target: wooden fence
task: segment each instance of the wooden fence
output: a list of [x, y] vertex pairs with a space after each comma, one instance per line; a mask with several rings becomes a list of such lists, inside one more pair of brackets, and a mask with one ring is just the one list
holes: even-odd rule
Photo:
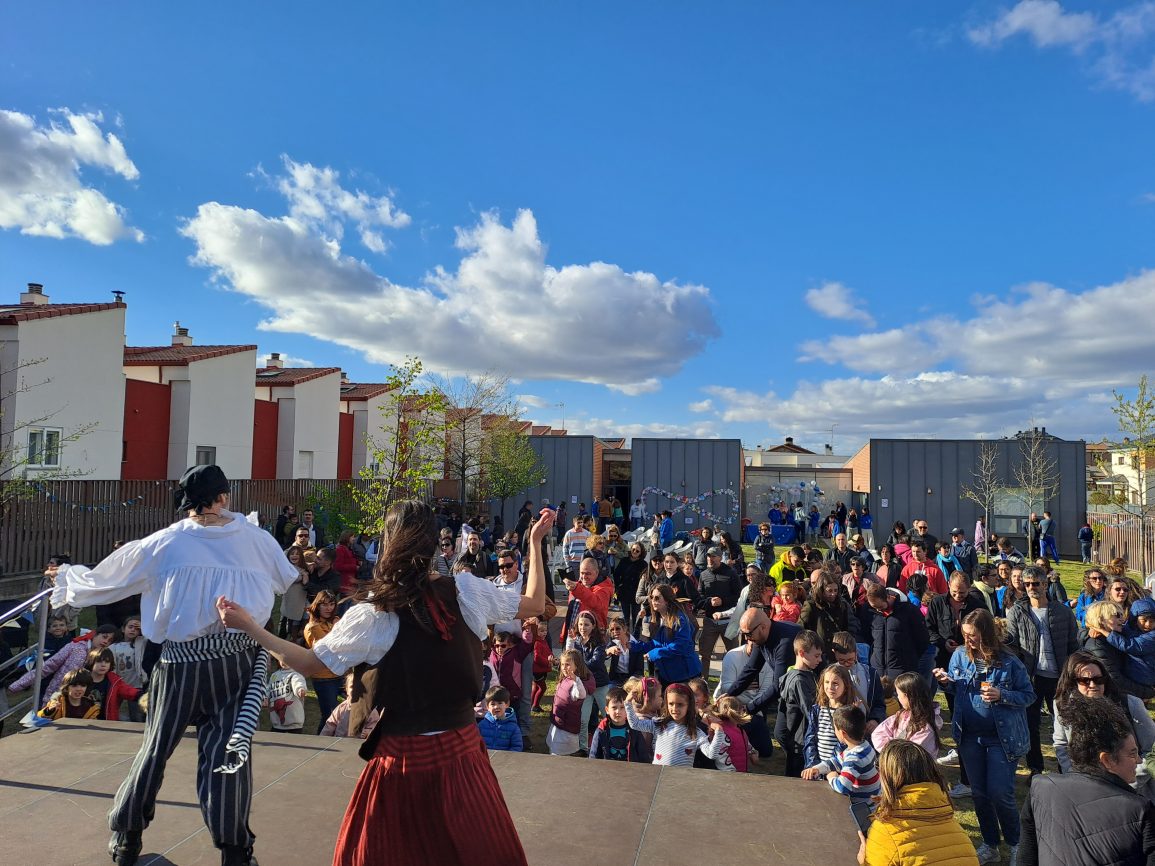
[[1093, 513], [1088, 516], [1099, 537], [1096, 561], [1106, 564], [1116, 557], [1126, 558], [1129, 569], [1140, 572], [1145, 577], [1155, 568], [1155, 519], [1146, 519], [1146, 551], [1143, 550], [1140, 528], [1141, 516], [1129, 513]]
[[[15, 500], [0, 518], [0, 575], [40, 571], [53, 553], [67, 553], [75, 563], [95, 564], [108, 554], [117, 540], [137, 539], [167, 526], [179, 517], [173, 504], [174, 481], [106, 481], [74, 480], [37, 482], [30, 496]], [[241, 480], [232, 482], [230, 509], [243, 513], [259, 511], [263, 525], [272, 525], [284, 504], [296, 505], [299, 514], [307, 506], [317, 510], [317, 522], [325, 527], [332, 516], [326, 512], [326, 504], [340, 500], [351, 486], [364, 486], [365, 481], [301, 480]]]

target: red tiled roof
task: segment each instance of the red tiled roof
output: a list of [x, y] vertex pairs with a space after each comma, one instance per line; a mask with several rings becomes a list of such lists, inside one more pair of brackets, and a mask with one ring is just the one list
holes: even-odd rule
[[533, 425], [531, 429], [531, 435], [537, 436], [548, 435], [551, 428], [550, 425]]
[[267, 367], [256, 370], [257, 377], [255, 381], [257, 386], [276, 387], [290, 386], [306, 382], [332, 374], [340, 374], [340, 368], [271, 368]]
[[569, 432], [565, 429], [551, 429], [547, 435], [556, 436], [567, 436]]
[[90, 303], [23, 305], [13, 305], [5, 307], [0, 307], [0, 325], [10, 325], [25, 321], [118, 309], [124, 309], [126, 304], [113, 302], [111, 303]]
[[195, 362], [217, 357], [249, 351], [256, 351], [258, 347], [254, 345], [208, 345], [198, 346], [183, 346], [124, 347], [124, 366], [183, 366]]
[[393, 390], [397, 386], [384, 383], [347, 383], [342, 385], [341, 394], [341, 399], [345, 401], [358, 401], [370, 399]]
[[800, 446], [791, 443], [789, 444], [786, 443], [766, 449], [767, 452], [780, 453], [809, 454], [816, 453]]

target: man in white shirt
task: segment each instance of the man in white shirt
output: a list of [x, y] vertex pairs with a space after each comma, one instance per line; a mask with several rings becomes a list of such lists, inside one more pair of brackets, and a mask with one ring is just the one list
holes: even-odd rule
[[251, 865], [254, 837], [248, 825], [252, 793], [251, 741], [265, 697], [268, 656], [250, 636], [222, 628], [215, 604], [217, 597], [244, 597], [244, 604], [263, 622], [270, 616], [275, 598], [299, 578], [272, 535], [227, 510], [229, 482], [217, 465], [193, 467], [181, 478], [177, 505], [188, 517], [146, 538], [125, 544], [92, 570], [73, 566], [57, 570], [53, 599], [79, 607], [110, 603], [140, 592], [143, 636], [164, 646], [150, 681], [150, 704], [142, 744], [108, 814], [113, 835], [107, 850], [117, 866], [134, 866], [142, 849], [142, 833], [152, 820], [166, 764], [190, 724], [198, 728], [198, 792], [205, 821], [225, 866]]

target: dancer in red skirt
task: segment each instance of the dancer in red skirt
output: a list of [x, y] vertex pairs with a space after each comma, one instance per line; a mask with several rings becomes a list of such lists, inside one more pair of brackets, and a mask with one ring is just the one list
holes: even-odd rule
[[517, 596], [463, 571], [454, 578], [440, 577], [432, 568], [439, 534], [432, 510], [424, 504], [412, 501], [395, 504], [386, 514], [373, 580], [360, 603], [353, 605], [326, 637], [309, 649], [284, 641], [258, 626], [245, 610], [224, 597], [217, 601], [221, 620], [230, 628], [241, 629], [293, 669], [307, 676], [326, 668], [337, 674], [355, 668], [349, 734], [356, 735], [368, 714], [377, 708], [381, 718], [360, 750], [367, 763], [347, 808], [334, 855], [333, 866], [383, 866], [396, 864], [467, 863], [471, 866], [519, 866], [527, 861], [475, 722], [473, 707], [481, 698], [481, 646], [488, 625], [541, 615], [545, 604], [545, 572], [540, 543], [553, 524], [554, 511], [544, 508], [531, 533], [525, 595]]

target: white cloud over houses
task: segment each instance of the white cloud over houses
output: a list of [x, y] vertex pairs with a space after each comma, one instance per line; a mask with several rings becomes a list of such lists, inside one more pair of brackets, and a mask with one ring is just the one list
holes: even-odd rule
[[[282, 353], [281, 352], [280, 359], [284, 367], [291, 368], [314, 368], [320, 366], [310, 360]], [[265, 354], [258, 357], [258, 364], [263, 367], [267, 366], [270, 359], [270, 354]]]
[[820, 286], [809, 289], [804, 296], [805, 303], [819, 315], [829, 319], [857, 322], [866, 327], [874, 327], [875, 321], [866, 309], [864, 303], [851, 288], [839, 282], [826, 282]]
[[787, 392], [745, 390], [718, 386], [704, 389], [723, 422], [764, 422], [773, 429], [819, 434], [838, 424], [839, 436], [937, 436], [1006, 435], [1034, 422], [1050, 425], [1060, 435], [1079, 436], [1114, 429], [1114, 419], [1100, 398], [1104, 392], [1133, 387], [1141, 375], [1155, 367], [1155, 271], [1147, 271], [1078, 293], [1041, 282], [1014, 288], [1005, 297], [977, 296], [970, 315], [934, 318], [923, 325], [803, 343], [802, 356], [863, 374], [792, 383]]
[[967, 29], [967, 36], [973, 44], [986, 48], [995, 48], [1018, 37], [1028, 39], [1039, 49], [1067, 50], [1075, 55], [1096, 80], [1107, 86], [1128, 92], [1145, 102], [1155, 100], [1155, 46], [1151, 43], [1155, 33], [1155, 3], [1148, 0], [1125, 6], [1106, 16], [1094, 11], [1071, 11], [1055, 0], [1022, 0], [1010, 8], [1004, 8], [994, 18]]
[[15, 229], [27, 235], [61, 238], [75, 237], [96, 245], [107, 245], [122, 239], [141, 241], [144, 233], [128, 225], [124, 208], [108, 199], [103, 192], [90, 184], [87, 169], [94, 168], [133, 182], [140, 174], [116, 134], [102, 131], [103, 117], [98, 113], [75, 113], [67, 109], [57, 109], [48, 123], [41, 124], [32, 116], [14, 111], [0, 110], [0, 229]]
[[692, 438], [707, 439], [720, 438], [720, 433], [715, 422], [710, 421], [688, 424], [674, 424], [658, 422], [640, 423], [624, 423], [606, 418], [584, 417], [567, 418], [567, 434], [572, 435], [596, 435], [600, 437], [651, 438]]
[[519, 405], [531, 408], [544, 408], [550, 405], [549, 401], [537, 395], [525, 394], [519, 394], [514, 398]]
[[[340, 235], [328, 223], [357, 223], [361, 205], [333, 205], [338, 193], [300, 195], [299, 189], [333, 188], [325, 171], [313, 169], [284, 188], [291, 212], [274, 216], [214, 201], [203, 204], [181, 230], [195, 245], [192, 263], [208, 268], [221, 286], [248, 296], [271, 312], [260, 327], [271, 331], [306, 334], [357, 350], [374, 363], [393, 363], [415, 354], [431, 369], [453, 374], [489, 369], [533, 379], [561, 379], [603, 384], [633, 395], [656, 391], [660, 379], [674, 374], [719, 333], [707, 287], [679, 283], [642, 271], [628, 272], [608, 262], [551, 266], [532, 211], [521, 209], [507, 225], [494, 212], [483, 213], [476, 224], [456, 230], [461, 259], [455, 267], [439, 267], [419, 286], [403, 286], [376, 272], [362, 260], [343, 251]], [[372, 226], [398, 228], [408, 220], [378, 201]], [[679, 334], [678, 340], [638, 340], [641, 333]], [[607, 307], [617, 310], [613, 317], [601, 314]], [[491, 338], [500, 325], [502, 339]]]

